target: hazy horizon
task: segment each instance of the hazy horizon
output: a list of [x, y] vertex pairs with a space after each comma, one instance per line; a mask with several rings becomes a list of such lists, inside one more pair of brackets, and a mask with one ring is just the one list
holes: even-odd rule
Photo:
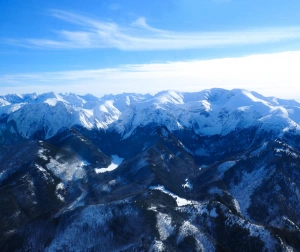
[[300, 96], [296, 92], [300, 78], [297, 67], [300, 62], [300, 20], [296, 18], [298, 2], [293, 0], [287, 3], [266, 1], [206, 0], [151, 1], [142, 4], [136, 0], [131, 0], [125, 3], [121, 1], [98, 1], [92, 0], [87, 4], [81, 0], [61, 2], [57, 0], [46, 3], [34, 2], [25, 6], [20, 0], [13, 0], [2, 5], [2, 11], [0, 31], [0, 81], [1, 87], [0, 94], [18, 93], [22, 94], [35, 92], [40, 93], [52, 91], [59, 93], [72, 92], [79, 94], [91, 93], [97, 96], [127, 92], [146, 93], [154, 93], [168, 89], [192, 92], [210, 88], [223, 88], [228, 89], [239, 88], [258, 92], [265, 96], [274, 96], [279, 98], [300, 100]]

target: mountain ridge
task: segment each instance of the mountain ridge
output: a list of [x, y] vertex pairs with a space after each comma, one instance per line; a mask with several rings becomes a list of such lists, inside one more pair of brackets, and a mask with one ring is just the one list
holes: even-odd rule
[[299, 103], [261, 96], [257, 93], [238, 89], [232, 90], [212, 89], [193, 93], [185, 93], [173, 91], [164, 91], [154, 95], [124, 94], [99, 98], [89, 95], [83, 96], [50, 93], [40, 95], [8, 96], [7, 100], [1, 97], [0, 120], [0, 251], [9, 251], [204, 251], [300, 251], [300, 160]]
[[[198, 134], [208, 135], [227, 134], [233, 131], [235, 127], [246, 127], [260, 123], [264, 129], [271, 124], [277, 125], [286, 131], [293, 128], [299, 131], [300, 115], [300, 104], [295, 101], [264, 97], [257, 93], [239, 89], [230, 90], [218, 89], [211, 89], [193, 93], [188, 93], [172, 91], [162, 91], [155, 95], [125, 94], [104, 96], [100, 98], [85, 96], [80, 96], [73, 94], [61, 94], [49, 93], [38, 95], [34, 94], [18, 96], [16, 100], [12, 99], [11, 95], [0, 97], [3, 104], [0, 108], [0, 114], [8, 116], [8, 121], [15, 121], [22, 136], [29, 139], [33, 133], [27, 128], [31, 128], [33, 118], [28, 117], [29, 112], [35, 111], [36, 117], [48, 121], [48, 128], [39, 122], [46, 132], [46, 138], [52, 137], [62, 128], [78, 125], [89, 128], [116, 130], [126, 138], [139, 126], [144, 126], [149, 123], [154, 123], [165, 125], [171, 130], [177, 130], [184, 127], [189, 129], [193, 128]], [[54, 121], [59, 115], [54, 113], [63, 114], [64, 122], [55, 127], [51, 122], [59, 123], [61, 119]]]

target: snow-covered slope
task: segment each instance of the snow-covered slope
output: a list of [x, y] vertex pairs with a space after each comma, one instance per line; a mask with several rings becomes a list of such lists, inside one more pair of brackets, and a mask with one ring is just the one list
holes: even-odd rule
[[109, 95], [99, 98], [91, 95], [59, 94], [54, 93], [0, 96], [0, 251], [103, 251], [300, 251], [300, 155], [299, 144], [300, 104], [295, 101], [264, 97], [254, 92], [243, 90], [210, 89], [195, 93], [164, 91], [153, 96], [134, 94]]
[[128, 125], [132, 125], [131, 130], [132, 131], [139, 126], [144, 126], [150, 123], [156, 123], [166, 125], [170, 131], [179, 130], [183, 127], [194, 130], [197, 134], [204, 135], [225, 135], [237, 128], [245, 128], [251, 126], [257, 126], [263, 129], [267, 129], [271, 128], [279, 130], [299, 129], [300, 117], [300, 104], [295, 102], [292, 106], [286, 101], [270, 99], [262, 96], [256, 93], [243, 90], [234, 90], [230, 91], [219, 89], [211, 89], [196, 93], [185, 93], [170, 91], [159, 93], [152, 98], [139, 103], [134, 107], [128, 108], [126, 112], [121, 115], [116, 126], [121, 133], [129, 135], [131, 133], [128, 129]]
[[268, 98], [257, 93], [238, 89], [231, 90], [217, 89], [211, 89], [193, 93], [188, 93], [172, 91], [163, 91], [153, 96], [149, 95], [133, 94], [107, 95], [101, 98], [90, 95], [81, 96], [73, 94], [63, 94], [47, 93], [39, 95], [34, 94], [22, 95], [8, 95], [0, 97], [0, 117], [7, 116], [7, 122], [15, 122], [18, 131], [24, 138], [31, 138], [37, 132], [43, 132], [42, 136], [46, 139], [73, 125], [79, 125], [89, 129], [95, 128], [118, 131], [124, 139], [131, 135], [138, 127], [153, 124], [165, 125], [170, 131], [179, 130], [183, 128], [190, 129], [199, 135], [225, 135], [235, 130], [252, 126], [265, 130], [273, 130], [280, 132], [300, 129], [300, 104], [295, 101], [284, 100], [272, 97]]

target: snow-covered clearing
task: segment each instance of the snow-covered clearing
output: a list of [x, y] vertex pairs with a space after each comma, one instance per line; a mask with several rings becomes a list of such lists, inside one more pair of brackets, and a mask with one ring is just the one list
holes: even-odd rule
[[171, 192], [165, 189], [164, 186], [160, 185], [156, 186], [152, 186], [148, 189], [155, 190], [159, 190], [171, 196], [175, 199], [177, 204], [179, 207], [182, 206], [193, 204], [198, 204], [198, 202], [189, 200], [182, 198]]
[[122, 163], [124, 159], [116, 155], [112, 155], [112, 163], [106, 168], [95, 168], [95, 172], [98, 174], [99, 173], [109, 172], [114, 170]]

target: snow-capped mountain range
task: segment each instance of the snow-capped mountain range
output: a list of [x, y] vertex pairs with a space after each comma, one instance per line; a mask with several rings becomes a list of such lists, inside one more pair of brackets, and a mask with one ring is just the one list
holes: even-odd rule
[[8, 117], [7, 122], [13, 121], [21, 135], [26, 138], [31, 138], [37, 130], [43, 129], [45, 133], [45, 139], [52, 137], [66, 128], [77, 125], [90, 129], [94, 128], [98, 129], [115, 130], [125, 138], [132, 134], [138, 127], [143, 127], [151, 123], [165, 126], [171, 131], [179, 130], [183, 128], [192, 129], [199, 135], [225, 135], [233, 131], [237, 128], [246, 128], [254, 125], [262, 130], [274, 129], [278, 131], [300, 130], [300, 104], [292, 100], [284, 100], [272, 97], [265, 97], [257, 93], [238, 89], [233, 90], [211, 89], [195, 93], [187, 93], [172, 91], [163, 91], [153, 96], [149, 95], [131, 94], [109, 95], [99, 98], [89, 95], [81, 96], [73, 94], [62, 94], [48, 93], [39, 95], [35, 94], [19, 95], [8, 95], [0, 97], [0, 115]]
[[0, 96], [0, 251], [290, 251], [300, 251], [300, 102], [264, 96], [254, 92], [243, 90], [210, 89], [194, 93], [163, 91], [155, 95], [129, 94], [109, 95], [99, 98], [92, 95], [60, 94], [53, 93]]

